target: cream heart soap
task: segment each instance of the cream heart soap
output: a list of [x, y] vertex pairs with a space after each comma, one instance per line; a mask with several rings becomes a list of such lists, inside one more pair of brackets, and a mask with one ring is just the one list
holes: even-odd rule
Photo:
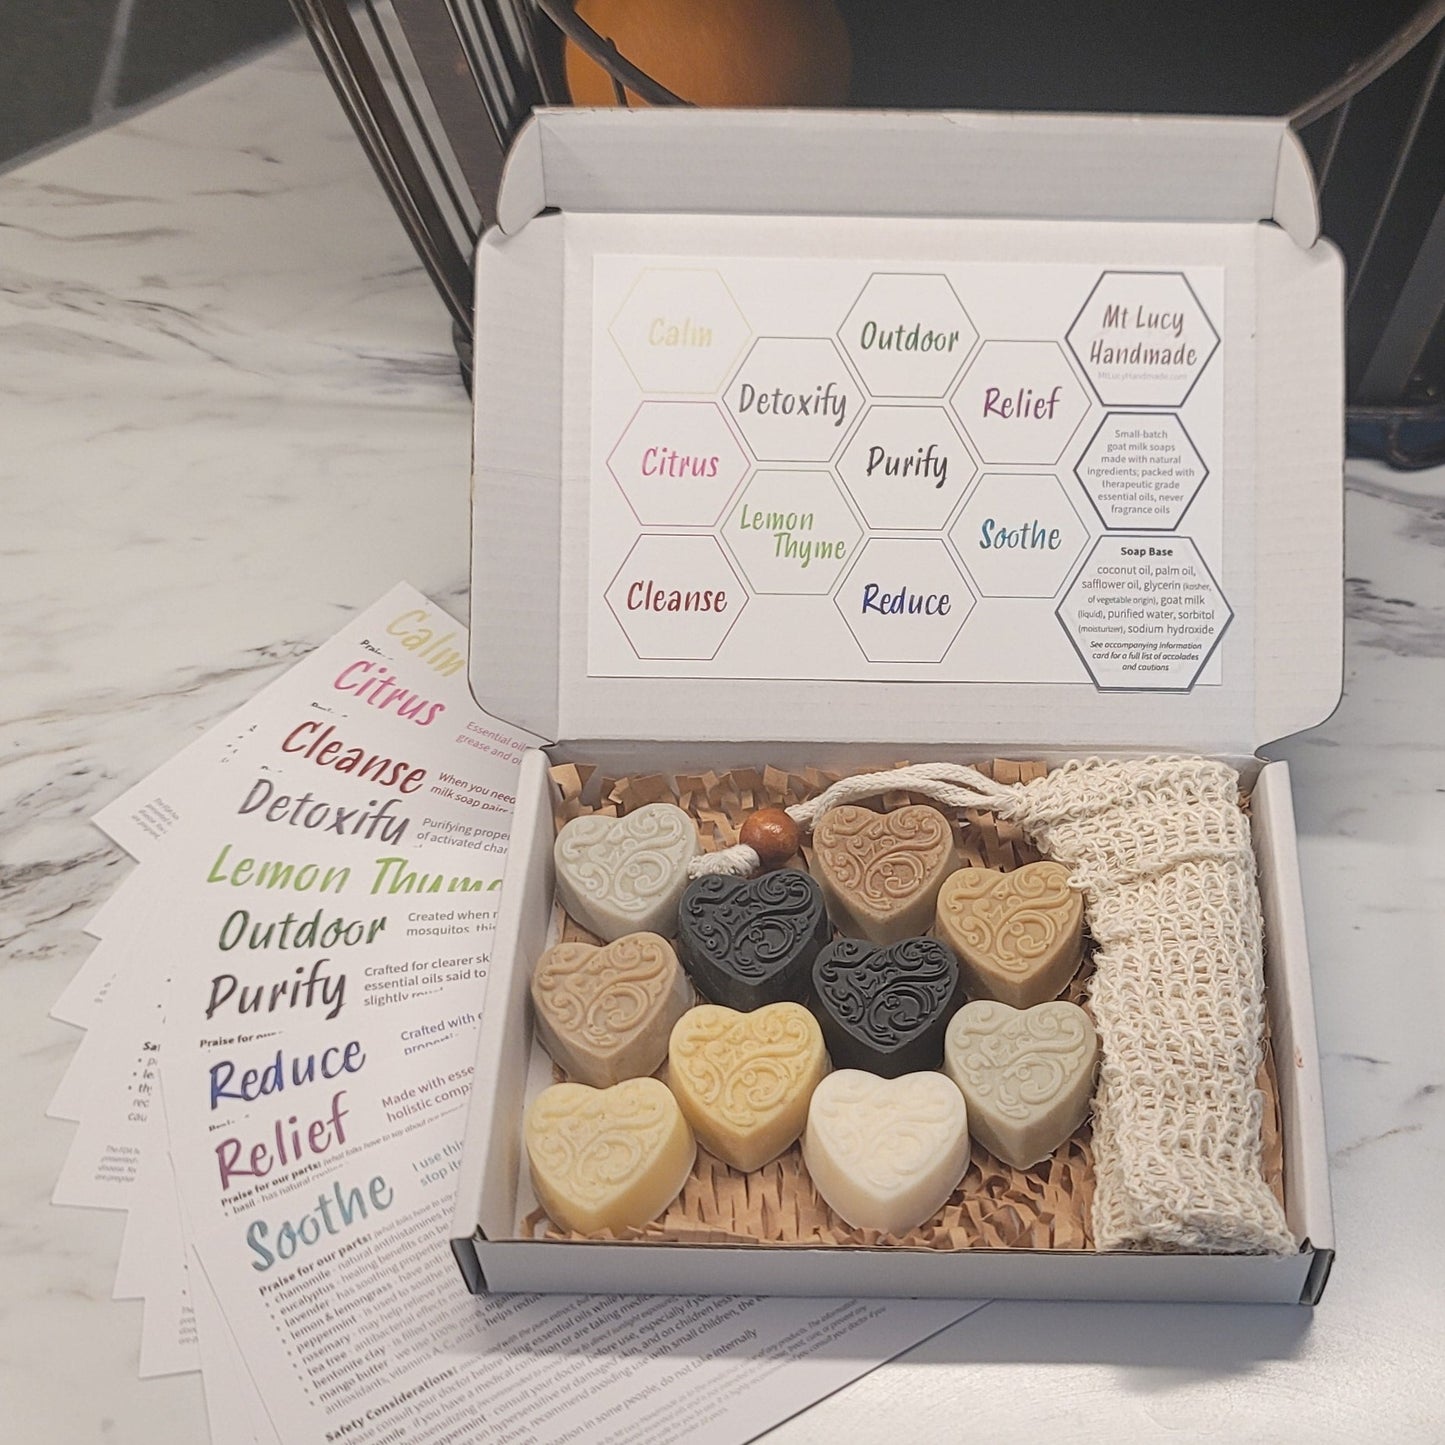
[[926, 933], [933, 923], [939, 889], [958, 863], [951, 823], [935, 808], [914, 804], [883, 815], [848, 804], [827, 811], [813, 828], [814, 872], [824, 892], [830, 916], [840, 932], [884, 946]]
[[985, 868], [963, 868], [949, 876], [938, 895], [934, 932], [959, 958], [965, 991], [972, 998], [990, 999], [1023, 1009], [1054, 998], [1067, 986], [1079, 968], [1083, 953], [1083, 901], [1081, 893], [1069, 886], [1069, 869], [1058, 863], [1043, 860], [1004, 873]]
[[902, 1235], [933, 1217], [943, 1207], [965, 1173], [970, 1157], [966, 1102], [954, 1084], [937, 1072], [916, 1072], [889, 1079], [859, 1070], [839, 1070], [823, 1080], [813, 1094], [803, 1144], [804, 1161], [818, 1193], [849, 1225]]
[[1022, 1012], [992, 1000], [967, 1003], [952, 1019], [945, 1038], [944, 1069], [966, 1098], [971, 1135], [999, 1159], [1018, 1168], [1030, 1168], [1049, 1156], [1079, 1127], [1089, 1112], [1098, 1047], [1094, 1026], [1082, 1008], [1064, 1001], [1045, 1002]]
[[570, 1082], [544, 1089], [525, 1114], [524, 1138], [535, 1194], [550, 1218], [561, 1227], [584, 1235], [641, 1226], [662, 1214], [679, 1194], [695, 1163], [696, 1147], [692, 1134], [670, 1090], [655, 1078], [639, 1078], [602, 1090]]
[[743, 1014], [719, 1005], [703, 1005], [686, 1012], [673, 1029], [669, 1050], [668, 1081], [685, 1116], [703, 1147], [734, 1168], [744, 1171], [756, 1170], [786, 1150], [803, 1132], [813, 1091], [829, 1069], [821, 1028], [808, 1010], [794, 1002], [779, 1002]]
[[574, 1081], [600, 1088], [653, 1073], [666, 1057], [671, 1029], [692, 1001], [692, 990], [670, 943], [655, 933], [634, 933], [600, 948], [584, 943], [561, 943], [542, 955], [534, 971], [531, 988], [537, 1034], [550, 1056]]
[[654, 802], [616, 819], [597, 814], [573, 818], [561, 828], [553, 848], [557, 897], [572, 918], [607, 943], [631, 932], [654, 932], [670, 938], [676, 933], [678, 904], [688, 880], [686, 868], [701, 846], [692, 818], [672, 804]]

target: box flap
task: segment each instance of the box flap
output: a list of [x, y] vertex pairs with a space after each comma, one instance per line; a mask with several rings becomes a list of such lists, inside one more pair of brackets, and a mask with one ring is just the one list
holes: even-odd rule
[[1318, 236], [1319, 216], [1308, 159], [1285, 121], [1276, 119], [955, 112], [771, 111], [559, 108], [537, 112], [518, 135], [506, 164], [498, 196], [498, 223], [505, 232], [516, 232], [541, 211], [1029, 217], [1207, 221], [1275, 221], [1305, 248]]
[[1344, 441], [1343, 260], [1326, 240], [1302, 254], [1276, 231], [1261, 227], [1257, 235], [1256, 343], [1257, 485], [1255, 490], [1256, 622], [1256, 713], [1253, 742], [1261, 744], [1322, 723], [1337, 707], [1343, 685], [1343, 449]]
[[[1240, 754], [1327, 717], [1340, 695], [1342, 615], [1342, 262], [1327, 242], [1310, 243], [1317, 219], [1308, 167], [1295, 138], [1277, 122], [1074, 117], [698, 112], [653, 119], [630, 112], [543, 113], [519, 140], [508, 171], [507, 225], [484, 236], [477, 253], [472, 684], [490, 711], [551, 739], [875, 741], [909, 748], [982, 742], [1079, 750], [1118, 747]], [[1078, 387], [1083, 420], [1050, 468], [1003, 464], [997, 483], [1050, 471], [1082, 520], [1086, 566], [1119, 560], [1104, 550], [1164, 539], [1179, 522], [1122, 524], [1088, 510], [1097, 500], [1078, 471], [1106, 425], [1161, 417], [1187, 463], [1195, 413], [1215, 417], [1216, 436], [1200, 438], [1207, 489], [1180, 498], [1184, 539], [1224, 528], [1223, 569], [1199, 542], [1216, 595], [1216, 650], [1183, 689], [1086, 678], [1067, 649], [1078, 638], [1052, 621], [1054, 607], [1089, 601], [1071, 578], [1049, 603], [1052, 657], [1027, 676], [957, 668], [946, 678], [902, 660], [887, 673], [798, 671], [772, 639], [756, 584], [728, 643], [733, 656], [750, 628], [744, 669], [599, 659], [588, 631], [622, 575], [613, 558], [588, 554], [600, 515], [632, 505], [606, 476], [640, 397], [688, 391], [674, 372], [625, 380], [610, 420], [593, 435], [594, 359], [621, 345], [611, 327], [628, 277], [603, 294], [604, 269], [652, 266], [756, 282], [760, 263], [806, 257], [812, 299], [852, 266], [861, 277], [911, 269], [938, 282], [953, 273], [980, 325], [963, 377], [1004, 325], [987, 283], [1010, 266], [1053, 278], [1057, 331], [1032, 333]], [[1098, 387], [1062, 296], [1093, 298], [1098, 277], [1166, 275], [1191, 295], [1189, 272], [1218, 325], [1201, 322], [1203, 381], [1177, 397], [1116, 400]], [[674, 395], [664, 404], [747, 446], [733, 499], [717, 519], [625, 518], [645, 538], [665, 536], [679, 557], [709, 530], [724, 567], [736, 551], [724, 521], [769, 462], [739, 424], [721, 367], [704, 404]], [[961, 634], [1007, 644], [1009, 621], [982, 585], [978, 618]], [[743, 322], [741, 336], [824, 336], [837, 325], [767, 332], [765, 304]], [[958, 555], [972, 490], [931, 547]], [[956, 374], [928, 405], [960, 426]], [[862, 519], [863, 546], [888, 542], [888, 524]], [[861, 418], [889, 405], [887, 390], [870, 383]], [[1070, 177], [1086, 166], [1104, 190], [1073, 186]], [[723, 168], [720, 147], [759, 161]], [[978, 448], [980, 481], [1000, 469]], [[845, 384], [864, 375], [840, 355]]]

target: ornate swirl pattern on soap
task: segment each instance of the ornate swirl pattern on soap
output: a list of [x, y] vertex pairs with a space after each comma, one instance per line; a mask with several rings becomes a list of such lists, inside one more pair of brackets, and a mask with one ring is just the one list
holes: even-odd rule
[[680, 925], [686, 930], [689, 942], [701, 947], [714, 961], [725, 962], [733, 973], [750, 980], [763, 980], [788, 963], [803, 945], [816, 938], [826, 919], [821, 893], [814, 882], [800, 870], [783, 870], [749, 880], [710, 874], [691, 882], [680, 909]]
[[817, 824], [813, 840], [817, 865], [834, 887], [849, 894], [876, 913], [885, 915], [919, 895], [952, 857], [953, 839], [950, 824], [935, 808], [915, 804], [881, 815], [860, 807], [847, 805], [829, 810]]
[[675, 1028], [670, 1053], [670, 1068], [685, 1075], [689, 1091], [703, 1107], [735, 1127], [748, 1128], [787, 1101], [811, 1072], [818, 1039], [817, 1025], [801, 1006], [780, 1003], [745, 1015], [718, 1006], [692, 1009]]
[[889, 1192], [904, 1189], [937, 1169], [938, 1156], [960, 1141], [966, 1130], [966, 1112], [961, 1092], [941, 1074], [920, 1072], [886, 1080], [862, 1071], [847, 1070], [830, 1075], [815, 1093], [810, 1109], [809, 1136], [815, 1147], [824, 1147], [836, 1167], [875, 1190]]
[[554, 859], [567, 884], [587, 900], [604, 900], [618, 912], [641, 917], [674, 887], [681, 888], [687, 864], [697, 851], [696, 827], [684, 812], [669, 803], [649, 804], [619, 819], [592, 814], [570, 820], [558, 834]]
[[925, 1029], [946, 1022], [944, 1015], [957, 994], [959, 978], [956, 960], [946, 946], [930, 938], [913, 938], [883, 949], [860, 940], [840, 939], [824, 950], [814, 965], [813, 980], [820, 1003], [835, 1020], [879, 1050], [894, 1050]]
[[564, 1186], [569, 1200], [590, 1208], [603, 1204], [648, 1167], [650, 1161], [662, 1152], [677, 1126], [675, 1101], [655, 1079], [628, 1080], [604, 1091], [575, 1084], [554, 1085], [541, 1094], [530, 1109], [526, 1123], [526, 1141], [531, 1167], [556, 1188]]
[[1085, 1013], [1073, 1004], [1055, 1001], [1022, 1012], [998, 1003], [974, 1002], [961, 1014], [949, 1036], [949, 1071], [966, 1083], [965, 1094], [986, 1104], [1002, 1118], [1024, 1122], [1036, 1116], [1079, 1083], [1081, 1073], [1092, 1070], [1097, 1050], [1096, 1037]]
[[630, 934], [600, 949], [586, 944], [561, 944], [542, 956], [533, 979], [533, 1002], [558, 1032], [579, 1036], [598, 1046], [621, 1041], [643, 1024], [672, 989], [678, 965], [673, 951], [663, 938], [649, 933]]
[[1078, 950], [1082, 927], [1082, 897], [1068, 885], [1069, 869], [1046, 860], [1005, 873], [983, 868], [965, 868], [954, 873], [944, 884], [938, 899], [938, 931], [960, 952], [980, 958], [1005, 975], [1023, 979], [1065, 947]]

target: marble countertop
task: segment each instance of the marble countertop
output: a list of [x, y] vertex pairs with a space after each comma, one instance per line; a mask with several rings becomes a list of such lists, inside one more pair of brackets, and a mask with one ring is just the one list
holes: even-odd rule
[[[469, 416], [444, 317], [307, 50], [295, 44], [146, 114], [0, 179], [0, 635], [5, 663], [0, 728], [0, 1068], [4, 1169], [0, 1171], [0, 1387], [9, 1438], [23, 1442], [204, 1440], [199, 1377], [136, 1379], [139, 1304], [109, 1300], [124, 1217], [48, 1205], [71, 1129], [41, 1117], [78, 1038], [46, 1012], [91, 946], [81, 927], [130, 865], [87, 822], [91, 814], [402, 578], [454, 606], [465, 598]], [[993, 1304], [778, 1429], [780, 1442], [990, 1439], [1435, 1442], [1445, 1437], [1445, 1266], [1437, 1239], [1445, 1128], [1445, 730], [1445, 476], [1349, 467], [1347, 696], [1326, 726], [1271, 748], [1294, 768], [1327, 1106], [1340, 1257], [1320, 1308]]]

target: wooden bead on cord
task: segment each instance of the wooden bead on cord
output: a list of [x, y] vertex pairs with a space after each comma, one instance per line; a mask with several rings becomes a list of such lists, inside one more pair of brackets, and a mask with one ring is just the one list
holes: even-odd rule
[[769, 807], [753, 813], [743, 824], [739, 834], [739, 842], [752, 848], [757, 853], [763, 872], [780, 868], [796, 855], [801, 844], [801, 829], [783, 808]]

